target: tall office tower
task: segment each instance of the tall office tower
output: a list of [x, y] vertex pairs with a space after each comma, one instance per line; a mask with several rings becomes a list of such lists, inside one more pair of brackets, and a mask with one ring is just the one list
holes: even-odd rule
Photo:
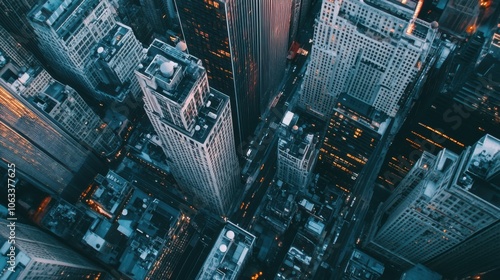
[[[140, 60], [137, 51], [140, 47], [140, 43], [135, 38], [130, 28], [116, 23], [114, 10], [107, 0], [102, 1], [94, 0], [48, 0], [34, 7], [28, 15], [31, 23], [39, 40], [39, 44], [47, 61], [51, 63], [55, 71], [69, 84], [77, 88], [83, 88], [90, 93], [97, 99], [110, 101], [115, 100], [121, 102], [129, 93], [133, 87], [127, 81], [119, 80], [113, 80], [110, 76], [121, 78], [118, 72], [123, 71], [128, 71], [127, 77], [133, 76], [133, 69], [131, 65], [137, 64]], [[95, 61], [94, 56], [96, 52], [103, 59]], [[123, 35], [125, 40], [120, 40]]]
[[[34, 61], [29, 65], [25, 64], [18, 65], [8, 54], [12, 54], [13, 49], [8, 46], [5, 52], [0, 46], [0, 79], [6, 83], [13, 92], [25, 98], [35, 95], [43, 89], [53, 79], [48, 72], [43, 69], [40, 64]], [[21, 61], [22, 63], [27, 61]]]
[[420, 264], [416, 264], [418, 265], [414, 266], [406, 271], [402, 273], [400, 280], [418, 280], [422, 279], [431, 280], [441, 280], [442, 276], [439, 274]]
[[177, 182], [183, 190], [193, 196], [197, 202], [220, 215], [228, 215], [233, 204], [237, 202], [236, 196], [239, 192], [239, 168], [234, 141], [229, 100], [227, 96], [209, 87], [206, 71], [198, 58], [184, 53], [156, 39], [149, 48], [147, 57], [142, 63], [136, 73], [143, 92], [146, 112], [155, 130], [163, 144], [163, 149], [167, 157], [167, 161]]
[[312, 1], [310, 0], [292, 0], [291, 15], [290, 22], [289, 41], [289, 45], [291, 45], [293, 41], [297, 41], [297, 34], [300, 27], [302, 27], [306, 19], [308, 13], [311, 7]]
[[110, 275], [103, 269], [94, 264], [50, 235], [32, 226], [26, 225], [15, 222], [15, 243], [10, 243], [12, 235], [9, 227], [10, 223], [6, 220], [0, 219], [0, 254], [7, 260], [11, 259], [9, 255], [12, 251], [12, 246], [15, 247], [14, 265], [12, 266], [7, 262], [3, 261], [3, 269], [0, 275], [2, 279], [94, 279], [109, 279]]
[[275, 1], [269, 0], [261, 1], [245, 0], [241, 1], [231, 0], [217, 0], [213, 1], [195, 0], [183, 1], [175, 1], [184, 38], [187, 44], [189, 53], [202, 60], [212, 87], [230, 96], [233, 123], [237, 145], [244, 145], [248, 138], [256, 128], [260, 116], [267, 108], [275, 94], [284, 75], [288, 45], [288, 37], [291, 8], [291, 1]]
[[346, 93], [391, 116], [395, 116], [404, 98], [405, 89], [413, 80], [429, 53], [431, 44], [435, 37], [437, 24], [432, 25], [416, 18], [420, 8], [421, 1], [394, 1], [384, 0], [380, 1], [370, 0], [365, 1], [353, 0], [336, 1], [324, 0], [315, 31], [310, 63], [306, 72], [299, 100], [299, 105], [312, 114], [324, 119], [330, 119], [335, 104], [335, 100], [340, 93]]
[[288, 44], [291, 45], [293, 41], [295, 41], [297, 37], [297, 33], [299, 28], [299, 23], [301, 11], [301, 0], [292, 0], [291, 11], [290, 25], [289, 36]]
[[462, 279], [472, 276], [479, 275], [500, 268], [500, 260], [497, 255], [500, 249], [500, 244], [498, 241], [500, 237], [500, 221], [497, 222], [478, 233], [467, 240], [459, 244], [448, 251], [428, 261], [426, 265], [434, 270], [438, 271], [449, 278]]
[[0, 23], [15, 39], [18, 43], [32, 52], [38, 55], [40, 53], [38, 48], [35, 34], [27, 19], [27, 15], [31, 9], [38, 1], [36, 0], [4, 0], [0, 2], [0, 12], [2, 16], [0, 18]]
[[500, 59], [500, 18], [499, 18], [496, 29], [492, 36], [489, 49], [489, 53], [493, 55], [495, 57], [499, 59]]
[[10, 57], [17, 65], [23, 66], [31, 64], [32, 62], [36, 60], [33, 54], [29, 52], [14, 39], [7, 31], [7, 30], [0, 26], [0, 50], [6, 53], [6, 55]]
[[196, 278], [197, 279], [224, 279], [231, 280], [238, 279], [242, 272], [243, 268], [251, 253], [256, 239], [255, 236], [230, 222], [228, 222], [219, 235], [206, 260]]
[[278, 144], [278, 154], [277, 175], [279, 179], [288, 184], [296, 186], [300, 188], [307, 187], [312, 178], [312, 170], [316, 161], [319, 147], [319, 134], [314, 133], [310, 133], [311, 124], [303, 123], [299, 123], [299, 116], [289, 111], [285, 115], [281, 123], [282, 127]]
[[439, 20], [440, 28], [443, 30], [459, 37], [463, 37], [476, 31], [476, 25], [480, 11], [480, 1], [474, 0], [449, 0]]
[[9, 85], [0, 80], [0, 159], [5, 163], [15, 163], [17, 175], [38, 187], [51, 194], [60, 195], [70, 201], [75, 201], [85, 188], [87, 183], [99, 170], [104, 168], [102, 163], [88, 150], [62, 129], [52, 120], [20, 96], [9, 89]]
[[101, 120], [85, 102], [75, 90], [56, 81], [41, 66], [34, 62], [29, 66], [18, 67], [9, 57], [2, 54], [2, 49], [0, 49], [0, 78], [11, 91], [32, 103], [39, 113], [44, 113], [57, 125], [72, 136], [78, 141], [98, 154], [105, 156], [112, 154], [119, 148], [121, 141], [117, 134]]
[[500, 60], [487, 55], [479, 62], [477, 60], [481, 52], [485, 39], [481, 36], [472, 36], [465, 45], [452, 51], [448, 49], [449, 54], [448, 58], [440, 68], [430, 69], [429, 74], [429, 79], [424, 85], [422, 91], [423, 92], [390, 148], [383, 167], [378, 178], [379, 183], [391, 189], [396, 187], [420, 156], [424, 150], [434, 154], [445, 148], [458, 154], [464, 147], [474, 144], [477, 139], [487, 133], [495, 137], [500, 137], [500, 119], [499, 115], [500, 101]]
[[135, 35], [140, 42], [145, 45], [149, 45], [151, 43], [153, 35], [153, 28], [149, 17], [146, 17], [145, 14], [138, 1], [134, 0], [119, 0], [115, 1], [117, 8], [116, 10], [121, 22], [126, 25], [131, 27]]
[[364, 103], [348, 95], [341, 95], [340, 100], [335, 107], [331, 118], [329, 122], [326, 134], [320, 149], [316, 170], [321, 174], [321, 178], [341, 189], [345, 191], [350, 191], [354, 185], [356, 179], [371, 156], [383, 134], [384, 134], [389, 120], [385, 120], [383, 114]]
[[51, 83], [47, 84], [45, 89], [33, 97], [28, 99], [38, 108], [49, 116], [56, 123], [81, 143], [102, 156], [110, 156], [118, 150], [121, 144], [121, 140], [115, 132], [100, 119], [75, 90], [56, 81], [52, 81]]
[[[424, 153], [430, 160], [421, 161], [419, 166], [414, 167], [401, 183], [399, 188], [404, 188], [408, 185], [413, 187], [406, 197], [398, 201], [394, 206], [391, 202], [401, 193], [396, 192], [378, 209], [367, 240], [367, 247], [375, 253], [383, 256], [397, 265], [406, 266], [424, 263], [444, 253], [453, 252], [453, 249], [474, 241], [475, 236], [482, 236], [495, 223], [500, 219], [500, 206], [498, 199], [500, 192], [492, 175], [498, 173], [500, 146], [500, 140], [488, 135], [482, 137], [473, 147], [467, 147], [460, 156], [444, 149], [436, 156]], [[423, 176], [412, 176], [423, 171]]]
[[175, 11], [175, 7], [174, 0], [140, 0], [140, 4], [145, 15], [149, 20], [154, 31], [155, 32], [160, 35], [165, 36], [168, 29], [175, 21], [178, 21], [176, 12]]

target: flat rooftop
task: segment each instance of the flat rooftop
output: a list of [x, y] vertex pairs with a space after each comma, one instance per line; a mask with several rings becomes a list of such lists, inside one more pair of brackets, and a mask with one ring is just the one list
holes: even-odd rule
[[245, 261], [249, 256], [253, 247], [256, 237], [248, 232], [230, 222], [228, 222], [219, 235], [197, 278], [198, 279], [211, 279], [215, 280], [236, 279]]
[[35, 6], [29, 13], [28, 16], [33, 22], [51, 27], [64, 39], [71, 35], [83, 21], [88, 14], [88, 10], [92, 10], [99, 4], [99, 0], [49, 0]]
[[420, 8], [419, 5], [420, 1], [416, 0], [365, 0], [364, 2], [369, 5], [387, 13], [402, 19], [408, 20], [412, 18], [416, 10]]
[[193, 86], [201, 77], [205, 70], [201, 65], [201, 61], [197, 58], [178, 50], [159, 40], [155, 39], [148, 50], [147, 56], [140, 64], [138, 71], [149, 78], [156, 80], [157, 87], [156, 91], [176, 103], [183, 104], [191, 91]]
[[347, 94], [341, 94], [338, 98], [338, 102], [335, 111], [339, 112], [353, 121], [376, 132], [381, 135], [383, 135], [391, 119], [383, 112], [378, 110], [371, 106], [358, 99]]
[[132, 186], [124, 179], [112, 171], [109, 171], [106, 176], [98, 174], [94, 180], [94, 185], [90, 192], [86, 198], [87, 204], [93, 209], [100, 213], [103, 211], [108, 215], [115, 216], [119, 213], [121, 204], [123, 206], [124, 201], [130, 193]]
[[295, 113], [287, 111], [283, 119], [282, 124], [285, 128], [284, 133], [280, 135], [278, 146], [280, 150], [286, 150], [291, 155], [298, 158], [306, 157], [313, 152], [318, 141], [317, 136], [320, 132], [319, 126], [314, 123], [309, 123], [309, 121]]
[[117, 22], [117, 25], [97, 44], [95, 48], [96, 56], [105, 61], [109, 62], [119, 50], [123, 47], [124, 43], [123, 38], [128, 34], [132, 34], [133, 31], [128, 27]]
[[500, 208], [500, 189], [494, 186], [492, 180], [496, 179], [500, 171], [500, 140], [490, 135], [486, 135], [478, 141], [475, 146], [471, 147], [471, 152], [468, 159], [456, 181], [456, 185], [492, 204], [495, 206]]

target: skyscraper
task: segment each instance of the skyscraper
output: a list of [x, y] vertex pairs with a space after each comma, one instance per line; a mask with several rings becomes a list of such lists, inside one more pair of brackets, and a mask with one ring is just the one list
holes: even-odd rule
[[436, 26], [422, 21], [416, 18], [420, 8], [421, 1], [379, 1], [369, 0], [365, 1], [349, 0], [342, 1], [324, 0], [315, 31], [310, 63], [306, 72], [299, 100], [299, 105], [314, 115], [327, 120], [333, 111], [335, 100], [340, 93], [346, 93], [383, 112], [390, 116], [395, 116], [403, 99], [406, 87], [411, 83], [425, 60], [436, 32]]
[[[15, 222], [15, 243], [10, 243], [8, 238], [12, 236], [10, 230], [8, 221], [0, 219], [0, 254], [4, 260], [2, 263], [3, 267], [0, 276], [3, 279], [81, 279], [109, 279], [108, 273], [59, 241], [48, 234], [34, 227]], [[9, 255], [13, 245], [15, 248], [15, 265], [13, 266], [5, 262], [5, 259], [10, 259]]]
[[175, 12], [175, 7], [174, 0], [139, 0], [140, 4], [145, 15], [149, 20], [154, 31], [155, 32], [163, 36], [165, 36], [169, 26], [175, 21], [177, 21], [177, 15]]
[[500, 160], [500, 140], [486, 134], [473, 147], [469, 147], [459, 156], [445, 149], [436, 156], [424, 152], [425, 160], [419, 161], [402, 181], [398, 189], [409, 189], [405, 191], [396, 191], [378, 210], [367, 241], [367, 247], [373, 252], [381, 255], [398, 265], [407, 266], [426, 262], [444, 253], [449, 252], [458, 257], [460, 250], [453, 253], [450, 249], [473, 241], [476, 236], [482, 236], [488, 228], [500, 219], [500, 207], [498, 203], [499, 191], [493, 178], [498, 175]]
[[[75, 90], [54, 80], [36, 61], [32, 61], [30, 65], [24, 64], [20, 67], [8, 56], [3, 54], [3, 48], [0, 46], [0, 78], [12, 92], [32, 103], [35, 110], [38, 110], [38, 114], [46, 115], [57, 125], [78, 141], [95, 152], [100, 155], [107, 156], [115, 152], [119, 148], [121, 141], [117, 134], [113, 132], [87, 104]], [[12, 46], [6, 46], [7, 53], [19, 54], [14, 51]], [[26, 61], [21, 60], [21, 63], [26, 63]]]
[[248, 0], [238, 1], [234, 0], [224, 1], [183, 0], [175, 1], [184, 38], [187, 44], [189, 53], [202, 60], [212, 87], [230, 96], [231, 107], [237, 145], [244, 143], [253, 132], [257, 125], [259, 116], [265, 112], [275, 94], [284, 75], [287, 54], [291, 7], [291, 1], [274, 1], [270, 0], [258, 1]]
[[464, 147], [472, 145], [482, 136], [487, 133], [495, 137], [500, 137], [500, 97], [500, 60], [489, 55], [485, 56], [478, 60], [482, 51], [485, 40], [484, 36], [476, 35], [469, 38], [466, 44], [452, 51], [448, 48], [449, 55], [444, 63], [430, 70], [428, 74], [429, 78], [422, 88], [422, 94], [412, 110], [390, 148], [383, 167], [378, 177], [379, 183], [389, 188], [395, 188], [424, 150], [434, 154], [444, 148], [456, 153], [461, 152]]
[[316, 169], [327, 182], [347, 192], [351, 190], [358, 176], [369, 159], [372, 155], [379, 142], [386, 130], [389, 120], [384, 114], [376, 110], [364, 103], [348, 95], [341, 95], [340, 101], [336, 104], [329, 122], [325, 136], [319, 152], [319, 156]]
[[0, 18], [0, 25], [14, 37], [17, 43], [28, 49], [35, 54], [40, 54], [35, 34], [28, 20], [27, 15], [31, 9], [38, 1], [36, 0], [24, 0], [20, 1], [16, 0], [4, 0], [0, 2], [0, 12], [2, 15]]
[[77, 88], [83, 88], [99, 100], [110, 100], [123, 101], [132, 91], [132, 95], [138, 94], [133, 90], [138, 90], [135, 80], [131, 79], [135, 65], [140, 61], [141, 47], [130, 28], [116, 22], [114, 9], [107, 0], [102, 1], [94, 0], [76, 0], [72, 1], [54, 0], [48, 0], [34, 7], [28, 15], [31, 24], [39, 40], [39, 45], [46, 60], [53, 65], [54, 70], [69, 84]]
[[163, 148], [173, 175], [181, 188], [195, 198], [199, 204], [204, 205], [219, 215], [227, 215], [235, 202], [236, 196], [239, 192], [239, 167], [236, 154], [229, 102], [229, 97], [209, 87], [206, 71], [198, 58], [184, 53], [156, 39], [149, 48], [147, 57], [141, 64], [136, 72], [143, 92], [146, 112], [154, 128], [163, 144]]
[[38, 187], [51, 194], [60, 195], [73, 202], [86, 187], [86, 183], [103, 167], [101, 162], [88, 150], [62, 129], [52, 120], [47, 116], [43, 114], [31, 104], [23, 98], [9, 89], [9, 85], [0, 80], [0, 157], [2, 162], [16, 164], [16, 174]]
[[29, 52], [16, 41], [7, 31], [7, 30], [0, 26], [0, 49], [8, 55], [17, 65], [24, 66], [29, 64], [35, 60], [35, 58], [33, 54]]
[[426, 265], [431, 268], [450, 278], [457, 278], [462, 279], [466, 277], [478, 275], [500, 268], [500, 259], [497, 257], [500, 250], [500, 225], [500, 221], [489, 226], [465, 241], [457, 245], [448, 251], [428, 261]]
[[469, 34], [474, 33], [477, 27], [476, 25], [480, 11], [480, 1], [474, 0], [449, 0], [439, 20], [440, 28], [447, 32], [449, 32], [456, 36], [463, 37]]
[[40, 111], [44, 112], [49, 116], [61, 127], [76, 139], [100, 155], [105, 156], [111, 155], [117, 151], [120, 146], [121, 141], [117, 134], [105, 123], [99, 118], [76, 91], [70, 87], [62, 84], [56, 81], [52, 81], [46, 85], [45, 89], [33, 97], [29, 99]]

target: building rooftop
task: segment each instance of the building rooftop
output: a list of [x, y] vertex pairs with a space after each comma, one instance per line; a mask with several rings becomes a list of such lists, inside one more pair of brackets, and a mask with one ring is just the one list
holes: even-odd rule
[[56, 81], [52, 81], [45, 89], [42, 93], [34, 96], [31, 100], [36, 106], [40, 108], [47, 113], [50, 113], [53, 109], [58, 103], [62, 103], [68, 98], [68, 94], [66, 90], [66, 86]]
[[418, 264], [406, 271], [402, 274], [400, 280], [418, 280], [422, 279], [431, 280], [440, 280], [442, 279], [441, 275], [433, 271], [426, 267], [421, 264]]
[[134, 34], [131, 28], [120, 23], [117, 23], [115, 27], [94, 47], [95, 55], [100, 59], [104, 60], [105, 62], [109, 62], [114, 56], [120, 50], [124, 44], [123, 38], [129, 34]]
[[[155, 81], [154, 90], [158, 93], [167, 98], [180, 107], [184, 106], [190, 94], [194, 94], [193, 87], [199, 83], [205, 73], [205, 69], [201, 65], [201, 60], [188, 54], [184, 53], [173, 47], [156, 39], [148, 50], [148, 55], [142, 62], [137, 71], [148, 78]], [[200, 106], [195, 122], [190, 131], [184, 129], [173, 124], [171, 126], [176, 128], [180, 132], [201, 143], [204, 143], [214, 125], [221, 116], [221, 112], [229, 101], [229, 97], [210, 87], [210, 91], [203, 100], [204, 106]], [[164, 119], [165, 122], [172, 123], [168, 120]]]
[[296, 236], [287, 254], [287, 258], [299, 260], [298, 261], [305, 265], [310, 265], [313, 256], [317, 245], [312, 241], [306, 237], [306, 236], [299, 232]]
[[392, 15], [402, 19], [408, 20], [412, 18], [417, 15], [420, 10], [423, 1], [419, 0], [365, 0], [364, 2], [371, 6], [381, 10]]
[[[153, 265], [162, 254], [164, 248], [172, 237], [174, 233], [179, 221], [185, 217], [179, 211], [156, 199], [149, 199], [134, 195], [135, 196], [131, 199], [132, 205], [124, 210], [118, 222], [119, 224], [118, 230], [127, 236], [132, 236], [128, 243], [127, 248], [120, 258], [120, 264], [119, 271], [136, 279], [145, 279], [149, 272], [154, 269]], [[145, 209], [141, 216], [133, 209]]]
[[288, 227], [297, 209], [297, 204], [295, 203], [295, 199], [298, 191], [299, 190], [292, 185], [286, 184], [279, 180], [272, 185], [268, 191], [267, 195], [269, 199], [264, 211], [262, 211], [261, 216], [268, 222], [277, 230], [281, 233], [285, 231]]
[[195, 83], [200, 79], [205, 70], [201, 65], [201, 60], [178, 50], [159, 40], [155, 39], [148, 50], [147, 57], [140, 63], [138, 71], [144, 75], [156, 81], [156, 87], [155, 91], [159, 93], [180, 105], [184, 104]]
[[65, 39], [71, 35], [83, 21], [88, 14], [88, 11], [92, 10], [99, 4], [99, 0], [48, 0], [34, 7], [27, 16], [32, 19], [32, 21], [42, 25], [46, 25], [53, 28], [59, 36]]
[[494, 186], [490, 179], [491, 178], [497, 178], [493, 174], [497, 174], [500, 170], [500, 140], [490, 135], [485, 135], [471, 149], [469, 157], [456, 181], [456, 185], [466, 190], [499, 208], [500, 208], [500, 189]]
[[279, 149], [286, 152], [291, 155], [298, 158], [308, 158], [312, 154], [319, 140], [319, 130], [315, 124], [309, 123], [297, 114], [287, 111], [281, 123], [281, 124], [284, 129], [280, 135], [280, 138], [278, 144]]
[[95, 177], [94, 182], [91, 187], [85, 195], [84, 199], [86, 204], [93, 210], [102, 215], [109, 218], [115, 217], [120, 214], [121, 209], [127, 198], [131, 195], [132, 187], [130, 183], [112, 171], [109, 171], [106, 176], [99, 174]]
[[208, 96], [208, 100], [206, 101], [204, 106], [200, 109], [194, 129], [194, 133], [192, 138], [203, 144], [216, 122], [221, 116], [222, 110], [229, 101], [229, 97], [214, 89], [210, 87], [210, 93]]
[[45, 69], [36, 63], [28, 68], [24, 66], [20, 67], [5, 54], [4, 55], [0, 49], [0, 79], [9, 84], [10, 88], [18, 94], [23, 94], [30, 84], [34, 79], [38, 75]]
[[215, 280], [230, 279], [236, 279], [241, 269], [243, 264], [250, 254], [254, 244], [256, 237], [248, 232], [230, 222], [228, 222], [219, 235], [197, 278], [200, 279], [211, 279]]
[[385, 269], [384, 265], [380, 262], [359, 250], [355, 249], [352, 254], [347, 267], [346, 272], [353, 277], [349, 279], [375, 279], [381, 276]]
[[38, 210], [42, 215], [38, 216], [39, 222], [40, 225], [60, 237], [68, 239], [73, 237], [77, 240], [82, 237], [95, 220], [84, 213], [86, 212], [63, 200], [59, 200], [54, 198], [47, 198], [45, 203]]

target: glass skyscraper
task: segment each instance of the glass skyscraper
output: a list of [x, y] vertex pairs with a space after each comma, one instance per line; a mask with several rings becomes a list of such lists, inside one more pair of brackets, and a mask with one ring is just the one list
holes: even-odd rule
[[265, 112], [284, 75], [288, 45], [288, 38], [291, 10], [291, 1], [252, 1], [248, 0], [240, 1], [227, 1], [185, 0], [176, 2], [183, 34], [187, 44], [189, 53], [201, 59], [206, 69], [210, 84], [214, 88], [230, 96], [236, 142], [238, 146], [244, 142], [257, 126], [259, 116]]

